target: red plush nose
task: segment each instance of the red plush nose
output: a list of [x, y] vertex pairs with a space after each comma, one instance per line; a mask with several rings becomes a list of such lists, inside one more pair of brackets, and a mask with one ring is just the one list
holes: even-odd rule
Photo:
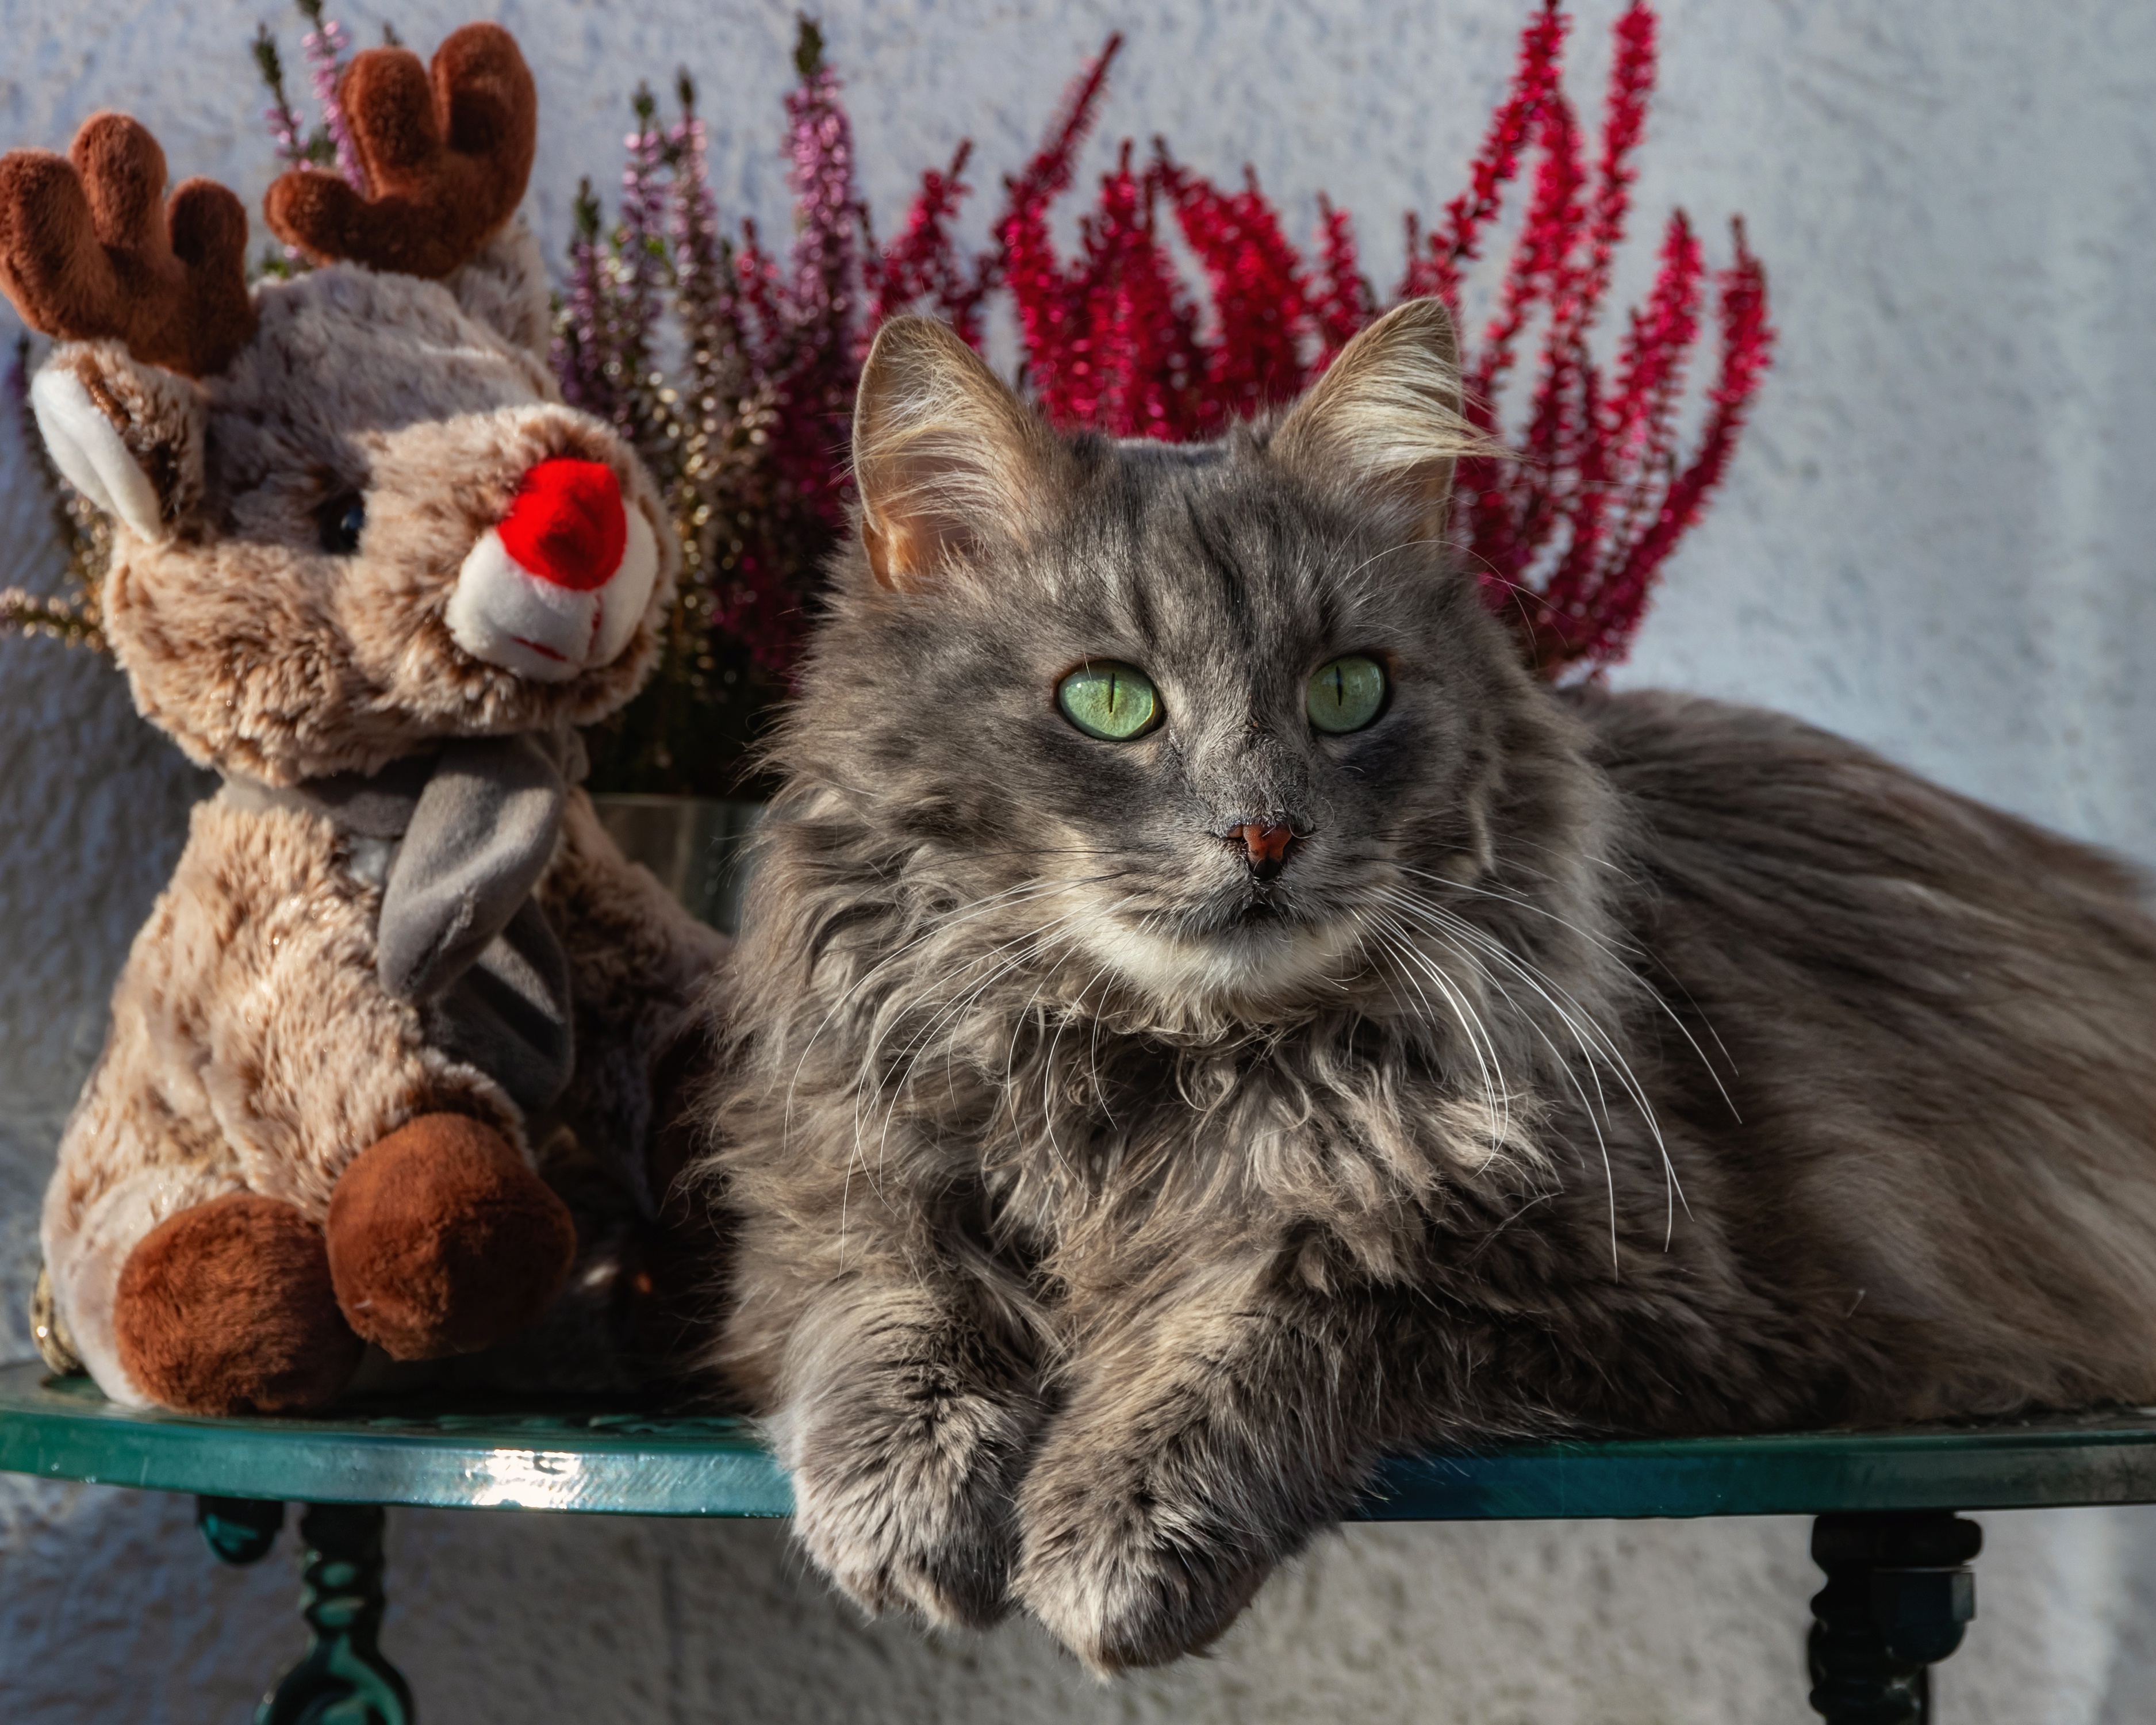
[[509, 515], [496, 529], [506, 548], [522, 568], [550, 583], [579, 592], [601, 587], [619, 567], [626, 545], [627, 521], [619, 483], [611, 468], [601, 463], [562, 458], [546, 460], [528, 470]]

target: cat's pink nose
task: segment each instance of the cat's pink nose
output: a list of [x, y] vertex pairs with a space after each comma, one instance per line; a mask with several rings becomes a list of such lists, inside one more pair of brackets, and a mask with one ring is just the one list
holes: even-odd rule
[[1231, 843], [1240, 842], [1252, 871], [1267, 880], [1277, 875], [1296, 837], [1291, 824], [1286, 822], [1264, 821], [1245, 823], [1232, 829], [1227, 835]]
[[558, 457], [542, 462], [527, 470], [510, 512], [496, 529], [505, 547], [523, 570], [553, 585], [581, 593], [603, 586], [621, 565], [628, 536], [627, 518], [619, 482], [612, 469], [603, 463]]
[[1240, 839], [1250, 860], [1255, 863], [1276, 862], [1284, 856], [1294, 837], [1291, 826], [1285, 823], [1270, 822], [1246, 823], [1234, 829], [1234, 836]]

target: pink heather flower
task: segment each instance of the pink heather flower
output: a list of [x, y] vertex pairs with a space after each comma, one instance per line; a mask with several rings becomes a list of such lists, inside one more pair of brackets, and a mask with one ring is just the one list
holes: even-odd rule
[[321, 113], [324, 126], [334, 145], [340, 174], [364, 195], [370, 187], [336, 92], [351, 42], [341, 23], [322, 18], [321, 0], [296, 0], [300, 10], [312, 27], [303, 38], [302, 48], [309, 66], [311, 84]]

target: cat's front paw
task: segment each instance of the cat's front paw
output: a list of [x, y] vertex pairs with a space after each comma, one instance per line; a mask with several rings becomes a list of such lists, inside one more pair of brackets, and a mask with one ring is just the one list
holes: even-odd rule
[[1063, 1435], [1036, 1461], [1019, 1497], [1022, 1553], [1012, 1592], [1072, 1652], [1100, 1675], [1162, 1664], [1209, 1645], [1232, 1624], [1285, 1553], [1281, 1543], [1254, 1528], [1238, 1528], [1219, 1507], [1235, 1483], [1223, 1481], [1212, 1494], [1194, 1487], [1173, 1452], [1178, 1446], [1115, 1440], [1099, 1434]]
[[791, 1416], [781, 1447], [793, 1471], [796, 1534], [839, 1588], [872, 1615], [903, 1603], [937, 1626], [989, 1627], [1006, 1615], [1016, 1527], [1013, 1501], [1030, 1431], [1021, 1413], [991, 1396], [957, 1386], [933, 1368], [919, 1368], [875, 1386], [850, 1384], [827, 1393]]

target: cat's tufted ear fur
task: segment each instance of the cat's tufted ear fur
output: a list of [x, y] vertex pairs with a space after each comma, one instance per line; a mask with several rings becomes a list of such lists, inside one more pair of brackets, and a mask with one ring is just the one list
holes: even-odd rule
[[1464, 418], [1455, 326], [1441, 300], [1427, 297], [1411, 300], [1389, 312], [1353, 338], [1274, 430], [1270, 446], [1277, 459], [1327, 486], [1346, 486], [1360, 500], [1389, 513], [1402, 533], [1433, 538], [1442, 533], [1455, 462], [1463, 456], [1491, 453], [1495, 446]]
[[861, 540], [875, 578], [887, 588], [913, 592], [932, 583], [949, 563], [963, 560], [984, 538], [1024, 531], [1045, 516], [1064, 451], [1051, 433], [953, 330], [932, 319], [894, 319], [880, 331], [864, 368], [854, 421], [853, 466], [861, 500]]
[[63, 343], [39, 370], [31, 385], [31, 403], [44, 443], [60, 473], [94, 506], [146, 540], [165, 539], [202, 496], [206, 407], [198, 386], [183, 376], [135, 361], [118, 341]]

